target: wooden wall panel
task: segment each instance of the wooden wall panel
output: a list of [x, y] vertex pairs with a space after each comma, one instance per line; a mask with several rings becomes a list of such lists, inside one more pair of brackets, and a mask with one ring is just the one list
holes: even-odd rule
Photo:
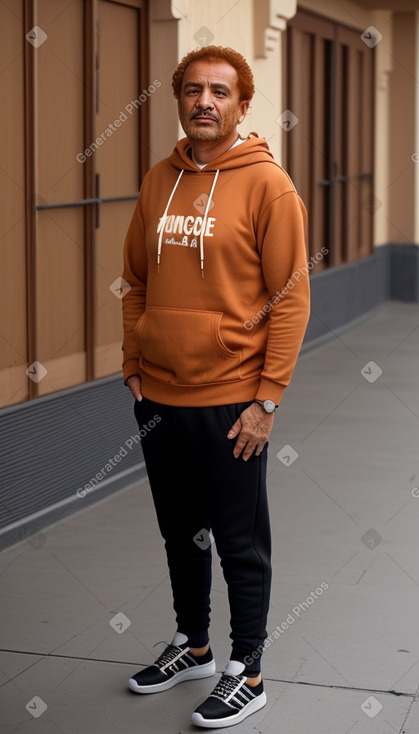
[[51, 359], [55, 355], [64, 356], [84, 349], [84, 288], [83, 265], [83, 210], [78, 208], [64, 208], [40, 212], [38, 217], [37, 254], [37, 281], [38, 301], [37, 306], [38, 328], [38, 353], [40, 361]]
[[[327, 91], [324, 82], [324, 71], [326, 60], [327, 41], [317, 35], [313, 40], [314, 44], [313, 65], [313, 87], [315, 91], [313, 98], [312, 147], [312, 168], [310, 172], [311, 184], [311, 195], [309, 203], [310, 217], [310, 255], [314, 255], [319, 243], [325, 243], [326, 204], [327, 188], [317, 183], [326, 178], [327, 142], [325, 111], [326, 107], [325, 103]], [[324, 259], [316, 265], [315, 270], [320, 270], [324, 268]]]
[[0, 98], [3, 102], [3, 112], [0, 116], [0, 186], [2, 202], [2, 215], [0, 219], [0, 247], [2, 271], [2, 285], [0, 289], [0, 407], [26, 399], [28, 392], [28, 379], [25, 373], [27, 366], [26, 280], [25, 221], [25, 202], [24, 119], [23, 115], [24, 105], [23, 4], [19, 0], [0, 3]]
[[[122, 314], [121, 303], [108, 288], [122, 272], [122, 247], [143, 176], [148, 168], [148, 108], [153, 91], [148, 78], [147, 0], [2, 0], [0, 7], [0, 96], [7, 101], [7, 113], [0, 117], [0, 141], [1, 151], [0, 184], [5, 211], [0, 220], [0, 241], [2, 264], [6, 273], [0, 295], [0, 407], [72, 386], [91, 379], [121, 371]], [[41, 380], [31, 380], [25, 372], [32, 361], [39, 361], [48, 371]], [[113, 126], [112, 136], [102, 135]], [[94, 144], [102, 136], [102, 145]], [[24, 40], [30, 30], [32, 38]], [[41, 31], [31, 32], [36, 25]]]
[[[288, 106], [299, 119], [298, 124], [287, 134], [287, 163], [288, 169], [307, 208], [309, 219], [308, 244], [308, 258], [316, 255], [327, 241], [330, 188], [322, 183], [329, 177], [330, 159], [330, 132], [327, 111], [330, 100], [330, 89], [328, 84], [329, 44], [333, 28], [332, 24], [327, 21], [321, 22], [313, 29], [313, 26], [302, 13], [296, 22], [291, 21], [287, 38], [288, 46]], [[325, 259], [323, 259], [313, 267], [311, 273], [325, 268]], [[321, 30], [322, 35], [316, 34], [314, 30]]]
[[[138, 194], [140, 185], [140, 106], [149, 104], [149, 96], [143, 93], [143, 87], [140, 83], [141, 73], [139, 61], [140, 55], [140, 16], [138, 10], [104, 0], [100, 0], [98, 7], [99, 101], [97, 113], [95, 117], [96, 135], [101, 135], [111, 122], [116, 129], [94, 153], [95, 172], [99, 175], [101, 198]], [[109, 285], [122, 273], [122, 249], [126, 233], [135, 205], [135, 201], [101, 203], [99, 225], [95, 233], [96, 242], [94, 259], [96, 291], [96, 305], [95, 378], [120, 371], [122, 359], [122, 313], [121, 302], [109, 289]], [[121, 123], [116, 128], [113, 124], [115, 119]]]
[[372, 253], [373, 229], [373, 214], [382, 204], [378, 198], [374, 196], [373, 163], [374, 137], [374, 109], [371, 115], [372, 96], [370, 80], [374, 74], [374, 56], [365, 53], [362, 58], [360, 77], [360, 104], [361, 128], [363, 132], [363, 137], [360, 152], [360, 172], [358, 184], [360, 193], [361, 211], [359, 245], [359, 252], [361, 257], [365, 257]]
[[[76, 160], [77, 154], [83, 150], [83, 100], [84, 90], [83, 67], [83, 2], [79, 0], [69, 4], [64, 0], [44, 0], [38, 4], [37, 24], [48, 34], [48, 40], [37, 50], [35, 72], [37, 101], [35, 127], [36, 153], [36, 187], [38, 204], [47, 205], [77, 201], [84, 198], [84, 166]], [[36, 275], [37, 285], [37, 359], [47, 367], [53, 360], [67, 356], [72, 360], [72, 354], [83, 354], [84, 348], [84, 208], [62, 208], [39, 211], [37, 215]], [[60, 374], [53, 374], [53, 369], [39, 384], [40, 393], [52, 391], [83, 381], [85, 375], [79, 370], [67, 369], [63, 362]], [[84, 357], [77, 360], [84, 364]]]
[[76, 159], [76, 155], [83, 150], [83, 95], [84, 89], [83, 66], [83, 0], [74, 0], [70, 3], [65, 0], [42, 0], [38, 5], [37, 22], [49, 36], [46, 42], [36, 52], [36, 167], [37, 171], [36, 184], [37, 193], [44, 202], [50, 204], [83, 198], [83, 167]]
[[369, 255], [372, 251], [372, 216], [375, 203], [372, 196], [374, 106], [373, 101], [374, 79], [374, 51], [363, 43], [358, 31], [300, 9], [290, 22], [287, 36], [288, 46], [288, 100], [291, 110], [300, 118], [297, 126], [286, 135], [288, 169], [308, 208], [310, 256], [314, 256], [325, 245], [330, 253], [315, 268], [320, 269], [330, 265], [337, 266]]
[[101, 181], [100, 196], [105, 197], [134, 193], [139, 190], [140, 178], [139, 170], [140, 144], [139, 105], [148, 105], [149, 95], [138, 100], [140, 93], [139, 42], [139, 10], [105, 0], [100, 0], [98, 7], [98, 37], [99, 66], [98, 109], [95, 117], [96, 135], [101, 135], [115, 119], [119, 125], [110, 135], [104, 137], [105, 142], [94, 153], [96, 171], [100, 173]]
[[[101, 227], [98, 231], [95, 264], [96, 294], [96, 316], [97, 342], [95, 348], [95, 377], [100, 377], [120, 371], [122, 362], [122, 301], [110, 291], [109, 286], [122, 274], [122, 250], [127, 229], [135, 207], [135, 201], [109, 203], [101, 206], [101, 213], [100, 217]], [[104, 359], [105, 354], [109, 355]]]

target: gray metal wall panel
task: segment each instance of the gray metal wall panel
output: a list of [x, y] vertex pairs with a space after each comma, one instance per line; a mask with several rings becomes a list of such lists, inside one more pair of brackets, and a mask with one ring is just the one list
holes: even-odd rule
[[388, 245], [377, 249], [373, 256], [336, 268], [323, 271], [313, 276], [311, 280], [311, 288], [312, 306], [311, 315], [305, 338], [305, 345], [309, 344], [320, 339], [333, 336], [333, 332], [350, 322], [359, 318], [390, 298], [389, 273], [389, 261], [390, 253]]
[[391, 298], [394, 300], [413, 302], [419, 302], [419, 246], [412, 244], [402, 244], [390, 246], [390, 262], [389, 267], [391, 274]]
[[[74, 504], [73, 512], [84, 500], [77, 497], [77, 490], [84, 487], [111, 459], [115, 465], [104, 475], [109, 484], [116, 480], [119, 474], [137, 466], [140, 472], [143, 460], [140, 444], [131, 439], [139, 433], [133, 412], [133, 400], [121, 377], [98, 381], [0, 411], [0, 462], [1, 470], [0, 501], [0, 529], [62, 501], [73, 497], [79, 500]], [[122, 446], [126, 452], [118, 464], [114, 458]], [[100, 499], [100, 483], [94, 493]], [[126, 444], [127, 439], [133, 446]]]

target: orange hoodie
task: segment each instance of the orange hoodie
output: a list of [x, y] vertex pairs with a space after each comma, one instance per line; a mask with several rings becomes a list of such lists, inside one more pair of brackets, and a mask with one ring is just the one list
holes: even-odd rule
[[200, 407], [227, 404], [258, 399], [272, 399], [277, 405], [291, 378], [309, 317], [309, 285], [305, 243], [305, 209], [288, 175], [275, 161], [265, 140], [252, 133], [247, 140], [222, 155], [200, 170], [189, 157], [190, 146], [187, 137], [179, 141], [170, 157], [156, 164], [145, 176], [125, 241], [123, 278], [131, 286], [123, 298], [123, 362], [124, 378], [140, 373], [144, 397], [165, 404]]

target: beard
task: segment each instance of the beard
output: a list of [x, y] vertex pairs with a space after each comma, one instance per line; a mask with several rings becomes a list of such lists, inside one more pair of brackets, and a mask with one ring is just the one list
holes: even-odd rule
[[219, 127], [215, 128], [215, 127], [210, 128], [202, 126], [203, 127], [192, 124], [181, 124], [184, 131], [189, 140], [194, 141], [216, 141], [222, 138], [223, 136], [222, 132]]
[[235, 118], [230, 117], [222, 119], [213, 114], [207, 116], [216, 123], [210, 125], [202, 124], [193, 117], [187, 116], [179, 109], [179, 120], [184, 131], [189, 140], [200, 142], [206, 141], [210, 142], [220, 140], [230, 134], [236, 128], [237, 122]]

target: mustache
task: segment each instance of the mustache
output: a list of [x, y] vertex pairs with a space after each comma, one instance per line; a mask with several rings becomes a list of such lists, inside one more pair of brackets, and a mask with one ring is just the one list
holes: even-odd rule
[[219, 121], [218, 116], [215, 115], [205, 110], [200, 110], [196, 112], [191, 116], [191, 120], [197, 117], [207, 117], [214, 120], [218, 122]]

